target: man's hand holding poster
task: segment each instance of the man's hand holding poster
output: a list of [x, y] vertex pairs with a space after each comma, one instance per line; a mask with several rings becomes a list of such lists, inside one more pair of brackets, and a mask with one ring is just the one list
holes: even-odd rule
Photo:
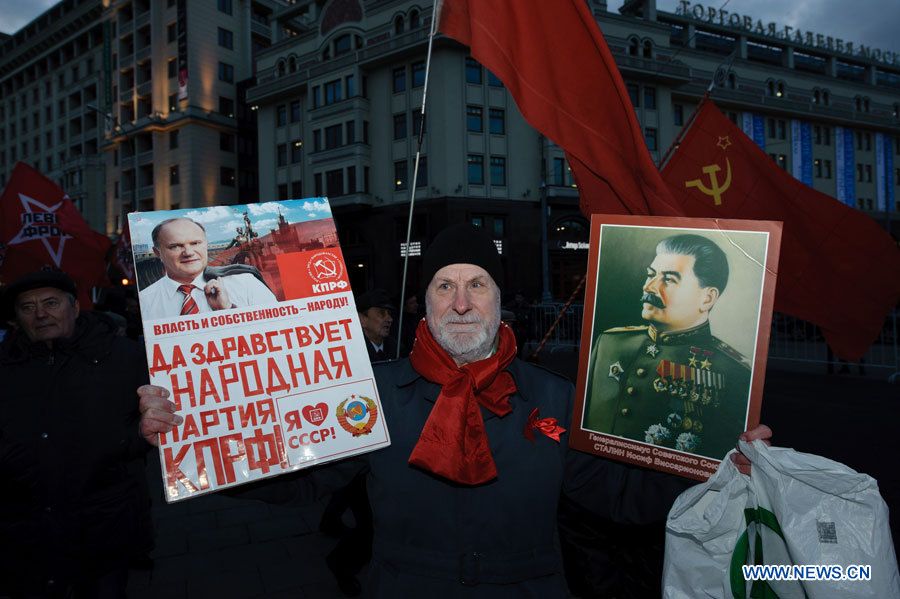
[[734, 448], [741, 432], [758, 425], [780, 242], [780, 222], [593, 215], [581, 353], [573, 425], [580, 424], [571, 436], [572, 447], [621, 461], [705, 481], [725, 455]]
[[151, 382], [168, 390], [183, 422], [170, 433], [160, 435], [160, 457], [168, 502], [384, 447], [389, 439], [327, 199], [316, 199], [130, 214], [129, 219]]

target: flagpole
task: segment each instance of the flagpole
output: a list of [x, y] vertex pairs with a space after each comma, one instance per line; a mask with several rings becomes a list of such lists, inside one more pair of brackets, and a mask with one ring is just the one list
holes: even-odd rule
[[395, 359], [400, 359], [400, 342], [402, 338], [403, 324], [405, 310], [406, 288], [411, 236], [411, 229], [413, 217], [421, 150], [424, 139], [427, 92], [430, 76], [430, 68], [434, 37], [436, 32], [439, 13], [440, 0], [434, 0], [428, 43], [425, 70], [425, 77], [421, 107], [413, 176], [411, 184], [404, 257], [397, 334], [397, 343]]
[[713, 75], [701, 100], [690, 116], [688, 120], [667, 150], [659, 164], [659, 169], [662, 170], [673, 152], [680, 144], [683, 138], [693, 123], [697, 115], [705, 102], [709, 100], [714, 89], [716, 82], [720, 75], [727, 78], [727, 73], [730, 69], [736, 56], [736, 48], [730, 54], [723, 62], [718, 65]]

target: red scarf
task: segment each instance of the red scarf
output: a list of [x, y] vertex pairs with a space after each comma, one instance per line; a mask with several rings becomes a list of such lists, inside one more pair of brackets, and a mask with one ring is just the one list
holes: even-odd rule
[[426, 322], [422, 320], [418, 326], [413, 350], [410, 355], [410, 361], [414, 369], [427, 380], [443, 386], [408, 462], [457, 483], [472, 485], [484, 483], [496, 478], [497, 471], [490, 449], [479, 404], [502, 418], [511, 411], [509, 396], [516, 392], [515, 382], [506, 369], [517, 354], [514, 334], [506, 324], [500, 324], [498, 350], [490, 357], [460, 367], [433, 338]]

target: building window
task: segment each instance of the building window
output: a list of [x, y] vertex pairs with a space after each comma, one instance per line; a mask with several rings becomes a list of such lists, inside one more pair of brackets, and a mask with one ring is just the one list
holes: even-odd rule
[[220, 167], [220, 183], [225, 186], [234, 187], [235, 185], [235, 169], [228, 167]]
[[233, 32], [227, 29], [219, 27], [218, 30], [218, 46], [231, 50], [233, 49]]
[[172, 58], [167, 61], [167, 77], [170, 79], [177, 77], [177, 60], [174, 58]]
[[393, 69], [393, 92], [397, 93], [405, 91], [406, 87], [406, 70], [405, 66]]
[[503, 83], [494, 73], [487, 69], [487, 77], [488, 85], [494, 87], [503, 87]]
[[489, 108], [489, 133], [494, 134], [501, 135], [505, 134], [505, 112], [503, 109], [493, 108]]
[[234, 118], [234, 101], [231, 99], [220, 95], [219, 100], [219, 113], [230, 118]]
[[294, 140], [291, 144], [291, 163], [296, 164], [301, 162], [302, 158], [302, 141], [298, 139], [299, 140]]
[[635, 108], [638, 108], [640, 105], [639, 88], [638, 84], [632, 83], [626, 83], [626, 88], [632, 103]]
[[423, 119], [423, 116], [420, 110], [415, 110], [412, 112], [413, 130], [413, 135], [417, 137], [419, 134]]
[[565, 178], [567, 167], [566, 167], [564, 158], [553, 158], [553, 168], [550, 174], [550, 178], [553, 183], [552, 184], [556, 186], [565, 186]]
[[482, 67], [473, 57], [466, 57], [465, 66], [466, 83], [477, 84], [482, 84]]
[[276, 162], [278, 167], [286, 166], [287, 162], [287, 148], [286, 144], [278, 144], [276, 154]]
[[467, 158], [467, 179], [469, 184], [482, 185], [484, 184], [484, 156], [479, 154], [469, 154]]
[[278, 105], [276, 109], [276, 126], [280, 127], [286, 125], [287, 117], [287, 109], [285, 105]]
[[480, 133], [483, 132], [483, 109], [478, 106], [469, 105], [466, 107], [467, 119], [466, 118], [467, 126], [467, 130], [471, 132], [476, 132]]
[[230, 152], [234, 152], [234, 135], [230, 133], [220, 132], [220, 136], [219, 145], [221, 151]]
[[399, 191], [406, 190], [408, 183], [408, 165], [406, 160], [394, 162], [394, 190]]
[[394, 34], [397, 35], [404, 33], [404, 19], [402, 15], [398, 15], [394, 21]]
[[299, 122], [301, 113], [300, 108], [300, 101], [296, 100], [291, 102], [290, 107], [290, 122], [293, 123]]
[[825, 173], [825, 177], [823, 178], [830, 179], [832, 178], [832, 164], [831, 160], [826, 159], [825, 161], [824, 159]]
[[656, 90], [654, 87], [644, 86], [644, 109], [656, 110]]
[[314, 195], [318, 197], [323, 196], [322, 173], [314, 173]]
[[338, 169], [325, 172], [326, 188], [329, 197], [336, 197], [344, 195], [343, 169]]
[[627, 53], [631, 56], [638, 56], [640, 47], [640, 43], [637, 37], [632, 37], [628, 39]]
[[179, 148], [179, 130], [176, 129], [169, 132], [169, 149], [172, 150]]
[[412, 77], [412, 88], [423, 87], [425, 80], [425, 62], [416, 62], [411, 65]]
[[222, 12], [231, 16], [232, 12], [232, 0], [217, 0], [217, 5], [218, 11]]
[[873, 170], [871, 164], [865, 164], [865, 181], [869, 183], [873, 182], [872, 181]]
[[417, 180], [416, 187], [428, 187], [428, 178], [427, 157], [423, 156], [420, 156], [418, 169], [417, 176]]
[[658, 134], [656, 128], [648, 127], [644, 129], [645, 139], [647, 146], [650, 151], [658, 151]]
[[312, 91], [312, 104], [313, 108], [318, 108], [321, 104], [321, 90], [320, 86], [313, 86]]
[[770, 138], [774, 138], [782, 140], [786, 140], [786, 121], [782, 119], [777, 119], [769, 118], [767, 122], [768, 126], [768, 133]]
[[355, 78], [352, 74], [345, 77], [345, 97], [349, 99], [350, 98], [355, 97]]
[[393, 116], [393, 139], [396, 140], [407, 138], [407, 122], [406, 113], [398, 113]]
[[673, 121], [674, 125], [679, 126], [684, 126], [684, 106], [680, 104], [673, 104]]
[[291, 199], [298, 199], [303, 197], [302, 190], [302, 182], [299, 180], [291, 182]]
[[333, 43], [334, 49], [334, 56], [337, 57], [349, 53], [352, 49], [352, 39], [350, 34], [344, 34], [335, 38]]
[[321, 129], [317, 129], [313, 131], [313, 151], [316, 152], [320, 151], [322, 149], [321, 144]]
[[341, 80], [339, 79], [324, 83], [325, 105], [327, 105], [341, 101], [342, 97]]
[[356, 193], [357, 189], [356, 174], [356, 166], [349, 166], [346, 171], [347, 175], [347, 193], [352, 194]]
[[179, 169], [179, 165], [174, 165], [170, 167], [169, 172], [170, 186], [178, 185], [180, 182]]
[[234, 83], [234, 69], [233, 65], [219, 61], [218, 66], [218, 80], [228, 83]]
[[171, 43], [175, 41], [177, 36], [177, 24], [175, 23], [168, 24], [166, 29], [167, 33], [167, 43]]
[[[325, 150], [337, 148], [342, 145], [342, 124], [337, 124], [325, 128]], [[330, 187], [329, 192], [330, 194]]]
[[282, 201], [288, 199], [288, 184], [278, 184], [278, 199]]
[[814, 159], [814, 164], [815, 178], [822, 178], [822, 160], [818, 159]]
[[177, 93], [173, 93], [168, 97], [169, 103], [169, 112], [175, 112], [178, 108], [178, 104]]
[[506, 186], [506, 158], [498, 156], [490, 156], [490, 178], [492, 186]]

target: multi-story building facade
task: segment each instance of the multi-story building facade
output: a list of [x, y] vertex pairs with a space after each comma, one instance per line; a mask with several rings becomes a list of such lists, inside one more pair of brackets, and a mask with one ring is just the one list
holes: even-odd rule
[[230, 203], [257, 196], [255, 115], [246, 110], [242, 94], [254, 75], [254, 56], [278, 35], [269, 20], [275, 8], [287, 3], [277, 0], [62, 0], [13, 35], [0, 41], [0, 184], [5, 184], [17, 160], [27, 162], [60, 184], [75, 202], [93, 228], [111, 235], [120, 231], [127, 212]]
[[[718, 70], [713, 100], [782, 166], [821, 190], [882, 220], [897, 222], [896, 184], [900, 178], [887, 155], [900, 155], [900, 62], [896, 54], [769, 23], [743, 15], [733, 16], [683, 1], [675, 12], [657, 11], [655, 0], [636, 0], [613, 14], [603, 1], [591, 0], [590, 5], [616, 58], [642, 124], [651, 154], [659, 161], [685, 125]], [[260, 196], [263, 200], [327, 194], [331, 200], [354, 285], [400, 288], [398, 263], [405, 238], [431, 13], [431, 4], [406, 0], [298, 2], [276, 12], [275, 19], [289, 34], [258, 57], [257, 84], [247, 94], [259, 116]], [[504, 85], [469, 57], [465, 48], [443, 37], [436, 38], [431, 63], [425, 138], [419, 170], [412, 238], [422, 250], [441, 227], [464, 219], [487, 227], [502, 246], [508, 281], [535, 298], [545, 291], [564, 300], [584, 272], [588, 221], [577, 212], [577, 193], [562, 152], [525, 123]], [[809, 143], [799, 151], [791, 136], [807, 135]]]
[[243, 98], [246, 81], [254, 76], [254, 56], [269, 45], [275, 34], [269, 19], [274, 9], [285, 4], [274, 0], [159, 0], [113, 0], [104, 13], [111, 33], [111, 117], [115, 125], [104, 146], [106, 167], [107, 231], [119, 230], [127, 212], [170, 209], [254, 201], [257, 195], [254, 115], [247, 111]]
[[0, 186], [5, 186], [17, 161], [26, 162], [62, 186], [95, 229], [105, 231], [104, 174], [102, 147], [104, 140], [104, 105], [102, 72], [104, 41], [102, 0], [65, 0], [52, 7], [14, 34], [0, 39]]

